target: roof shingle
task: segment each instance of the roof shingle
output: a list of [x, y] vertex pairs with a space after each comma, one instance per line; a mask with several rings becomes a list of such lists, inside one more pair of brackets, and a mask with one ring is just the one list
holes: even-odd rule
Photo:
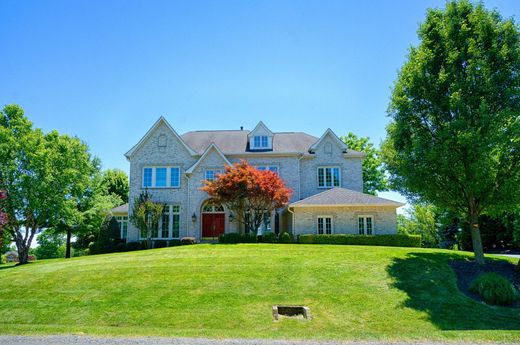
[[355, 206], [364, 205], [368, 206], [372, 205], [385, 206], [392, 206], [399, 207], [404, 205], [402, 203], [359, 192], [343, 188], [338, 187], [331, 189], [290, 204], [289, 207], [310, 206]]

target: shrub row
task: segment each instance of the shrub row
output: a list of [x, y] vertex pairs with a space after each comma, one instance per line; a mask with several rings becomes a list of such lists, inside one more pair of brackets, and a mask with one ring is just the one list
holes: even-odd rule
[[362, 235], [344, 234], [326, 235], [306, 234], [298, 236], [298, 243], [303, 244], [325, 244], [348, 245], [358, 245], [381, 246], [410, 247], [421, 247], [421, 235], [405, 235], [401, 234], [385, 235]]
[[226, 244], [249, 243], [293, 243], [293, 237], [291, 233], [285, 232], [279, 235], [271, 232], [266, 232], [261, 236], [257, 236], [254, 234], [249, 234], [227, 233], [223, 234], [219, 236], [219, 243]]

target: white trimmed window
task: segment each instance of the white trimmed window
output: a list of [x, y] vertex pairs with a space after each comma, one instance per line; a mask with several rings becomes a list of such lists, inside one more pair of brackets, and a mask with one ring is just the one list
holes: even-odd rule
[[219, 174], [222, 174], [222, 169], [207, 169], [205, 172], [205, 179], [209, 181], [213, 181], [217, 178]]
[[318, 216], [317, 219], [317, 234], [332, 234], [333, 232], [333, 223], [332, 216]]
[[318, 167], [317, 172], [318, 188], [331, 188], [340, 186], [340, 167]]
[[[164, 207], [163, 214], [156, 228], [152, 230], [152, 235], [151, 233], [153, 239], [175, 239], [179, 238], [180, 222], [180, 205], [165, 205]], [[147, 235], [144, 231], [141, 234], [141, 239], [146, 239]]]
[[358, 216], [358, 226], [359, 234], [362, 235], [373, 235], [374, 233], [373, 227], [374, 228], [373, 216], [369, 215], [362, 215]]
[[268, 165], [259, 165], [254, 167], [258, 168], [256, 169], [263, 171], [268, 170], [273, 172], [278, 173], [278, 166]]
[[168, 167], [164, 166], [162, 167], [143, 167], [143, 179], [142, 184], [143, 188], [180, 188], [180, 167]]
[[120, 230], [120, 237], [121, 239], [125, 239], [127, 238], [128, 224], [128, 217], [126, 216], [115, 216], [116, 219], [118, 223]]
[[254, 136], [253, 139], [253, 147], [256, 148], [268, 148], [269, 146], [269, 141], [268, 136]]

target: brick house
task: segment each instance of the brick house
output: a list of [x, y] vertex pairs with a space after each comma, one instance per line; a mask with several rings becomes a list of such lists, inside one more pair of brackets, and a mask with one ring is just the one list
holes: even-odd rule
[[267, 215], [259, 232], [291, 232], [295, 235], [304, 233], [335, 234], [341, 233], [364, 234], [396, 234], [396, 209], [401, 203], [362, 193], [362, 167], [363, 153], [351, 150], [329, 129], [319, 138], [300, 132], [273, 132], [261, 121], [252, 131], [242, 130], [194, 131], [179, 135], [162, 116], [135, 146], [125, 154], [130, 163], [130, 205], [123, 205], [114, 210], [121, 225], [123, 235], [130, 241], [138, 241], [144, 237], [127, 220], [128, 210], [134, 199], [146, 188], [156, 201], [166, 205], [162, 220], [153, 234], [153, 239], [173, 239], [190, 236], [200, 240], [216, 237], [222, 233], [239, 232], [239, 226], [225, 206], [214, 204], [207, 194], [200, 190], [203, 180], [215, 178], [226, 166], [244, 159], [259, 169], [267, 169], [277, 172], [293, 191], [289, 207]]

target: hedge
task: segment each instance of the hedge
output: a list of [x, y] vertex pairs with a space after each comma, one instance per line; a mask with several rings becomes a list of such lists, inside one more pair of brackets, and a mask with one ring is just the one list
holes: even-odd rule
[[343, 234], [327, 235], [305, 234], [298, 236], [298, 243], [303, 244], [325, 244], [348, 245], [390, 246], [401, 247], [421, 247], [421, 235], [405, 235], [401, 234], [389, 235], [363, 235]]

